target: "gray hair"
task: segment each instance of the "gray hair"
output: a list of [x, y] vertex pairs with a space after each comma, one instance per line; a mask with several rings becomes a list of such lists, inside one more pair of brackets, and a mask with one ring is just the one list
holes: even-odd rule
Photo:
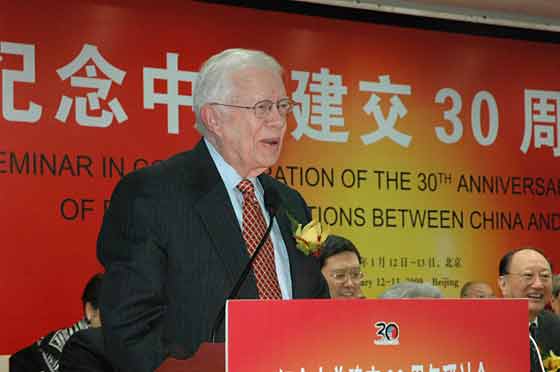
[[472, 286], [480, 284], [490, 286], [488, 283], [481, 281], [467, 281], [463, 286], [460, 291], [460, 298], [467, 298], [469, 294], [469, 290]]
[[553, 276], [552, 289], [552, 293], [555, 298], [559, 297], [560, 293], [560, 274], [558, 274]]
[[394, 285], [382, 293], [378, 298], [385, 299], [412, 298], [417, 298], [421, 297], [428, 298], [441, 298], [442, 294], [439, 289], [429, 284], [425, 283], [405, 282]]
[[237, 49], [227, 49], [209, 58], [201, 67], [194, 86], [193, 95], [193, 107], [196, 118], [195, 128], [204, 136], [206, 132], [206, 128], [201, 117], [201, 109], [204, 104], [212, 102], [228, 103], [223, 101], [232, 94], [232, 84], [231, 77], [233, 73], [247, 67], [256, 67], [268, 69], [281, 75], [283, 74], [283, 68], [273, 57], [261, 51], [235, 48]]

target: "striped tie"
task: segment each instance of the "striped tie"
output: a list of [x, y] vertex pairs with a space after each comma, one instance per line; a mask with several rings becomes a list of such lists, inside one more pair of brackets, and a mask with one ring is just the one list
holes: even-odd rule
[[[254, 190], [254, 186], [250, 180], [244, 179], [237, 186], [243, 195], [243, 221], [242, 225], [243, 235], [249, 255], [253, 254], [259, 242], [265, 234], [266, 228], [266, 223], [260, 206], [256, 198]], [[253, 263], [253, 271], [255, 275], [259, 297], [260, 299], [280, 299], [282, 298], [276, 271], [275, 267], [274, 250], [270, 237], [268, 237], [260, 252]]]

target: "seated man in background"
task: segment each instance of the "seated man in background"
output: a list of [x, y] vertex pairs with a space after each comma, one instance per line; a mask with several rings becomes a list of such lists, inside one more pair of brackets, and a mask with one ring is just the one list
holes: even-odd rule
[[383, 292], [379, 297], [381, 299], [388, 299], [411, 298], [442, 298], [442, 294], [439, 289], [429, 284], [425, 283], [408, 282], [398, 283], [399, 284], [394, 285]]
[[549, 356], [549, 352], [553, 350], [556, 355], [560, 354], [560, 319], [550, 312], [544, 310], [545, 306], [550, 300], [552, 288], [552, 268], [550, 263], [543, 253], [533, 247], [525, 247], [507, 253], [500, 259], [498, 285], [504, 298], [523, 298], [528, 300], [528, 324], [531, 365], [530, 372], [544, 372], [543, 359]]
[[331, 298], [364, 298], [360, 286], [363, 275], [361, 268], [361, 257], [359, 252], [351, 241], [340, 236], [334, 235], [329, 235], [320, 251], [318, 258], [320, 263], [321, 271], [328, 284]]
[[470, 281], [465, 283], [460, 292], [460, 298], [494, 298], [495, 296], [493, 290], [489, 284], [484, 282], [476, 281]]
[[560, 275], [554, 275], [553, 279], [552, 290], [551, 302], [551, 307], [553, 311], [556, 315], [560, 316]]
[[96, 274], [89, 280], [84, 289], [82, 296], [82, 301], [84, 314], [84, 318], [80, 320], [72, 326], [54, 331], [43, 337], [31, 345], [17, 352], [10, 357], [9, 362], [9, 370], [12, 372], [54, 372], [59, 370], [59, 361], [64, 347], [70, 336], [79, 331], [91, 327], [99, 327], [101, 323], [98, 301], [103, 274]]
[[[95, 311], [95, 317], [88, 328], [77, 331], [68, 339], [63, 348], [59, 362], [59, 372], [112, 372], [113, 368], [105, 356], [105, 352], [102, 325], [102, 321], [97, 300], [87, 304]], [[96, 289], [97, 292], [96, 299], [99, 295], [101, 281], [100, 279]], [[102, 274], [98, 274], [99, 278], [102, 278]]]

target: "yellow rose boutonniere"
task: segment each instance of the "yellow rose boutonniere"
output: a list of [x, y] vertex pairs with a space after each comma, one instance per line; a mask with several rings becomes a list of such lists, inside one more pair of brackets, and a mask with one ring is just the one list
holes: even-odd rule
[[328, 226], [321, 224], [318, 220], [313, 220], [306, 225], [302, 227], [302, 224], [297, 224], [294, 235], [296, 242], [296, 246], [306, 255], [313, 255], [318, 256], [322, 247], [330, 232]]
[[547, 357], [543, 360], [543, 364], [547, 372], [556, 372], [560, 371], [560, 356], [556, 355], [553, 351], [550, 351], [548, 357]]

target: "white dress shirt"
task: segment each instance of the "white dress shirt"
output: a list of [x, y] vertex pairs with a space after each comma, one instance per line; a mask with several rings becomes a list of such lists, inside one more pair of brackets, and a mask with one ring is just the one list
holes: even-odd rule
[[[206, 144], [223, 182], [225, 186], [239, 224], [242, 230], [242, 217], [243, 195], [236, 187], [243, 179], [232, 166], [227, 163], [211, 143], [204, 138]], [[275, 219], [270, 235], [274, 249], [275, 266], [280, 287], [283, 299], [292, 299], [292, 285], [290, 271], [290, 265], [286, 247], [277, 222]], [[264, 207], [264, 191], [262, 186], [256, 177], [248, 178], [255, 187], [255, 194], [264, 216], [266, 223], [269, 224], [269, 216]]]

